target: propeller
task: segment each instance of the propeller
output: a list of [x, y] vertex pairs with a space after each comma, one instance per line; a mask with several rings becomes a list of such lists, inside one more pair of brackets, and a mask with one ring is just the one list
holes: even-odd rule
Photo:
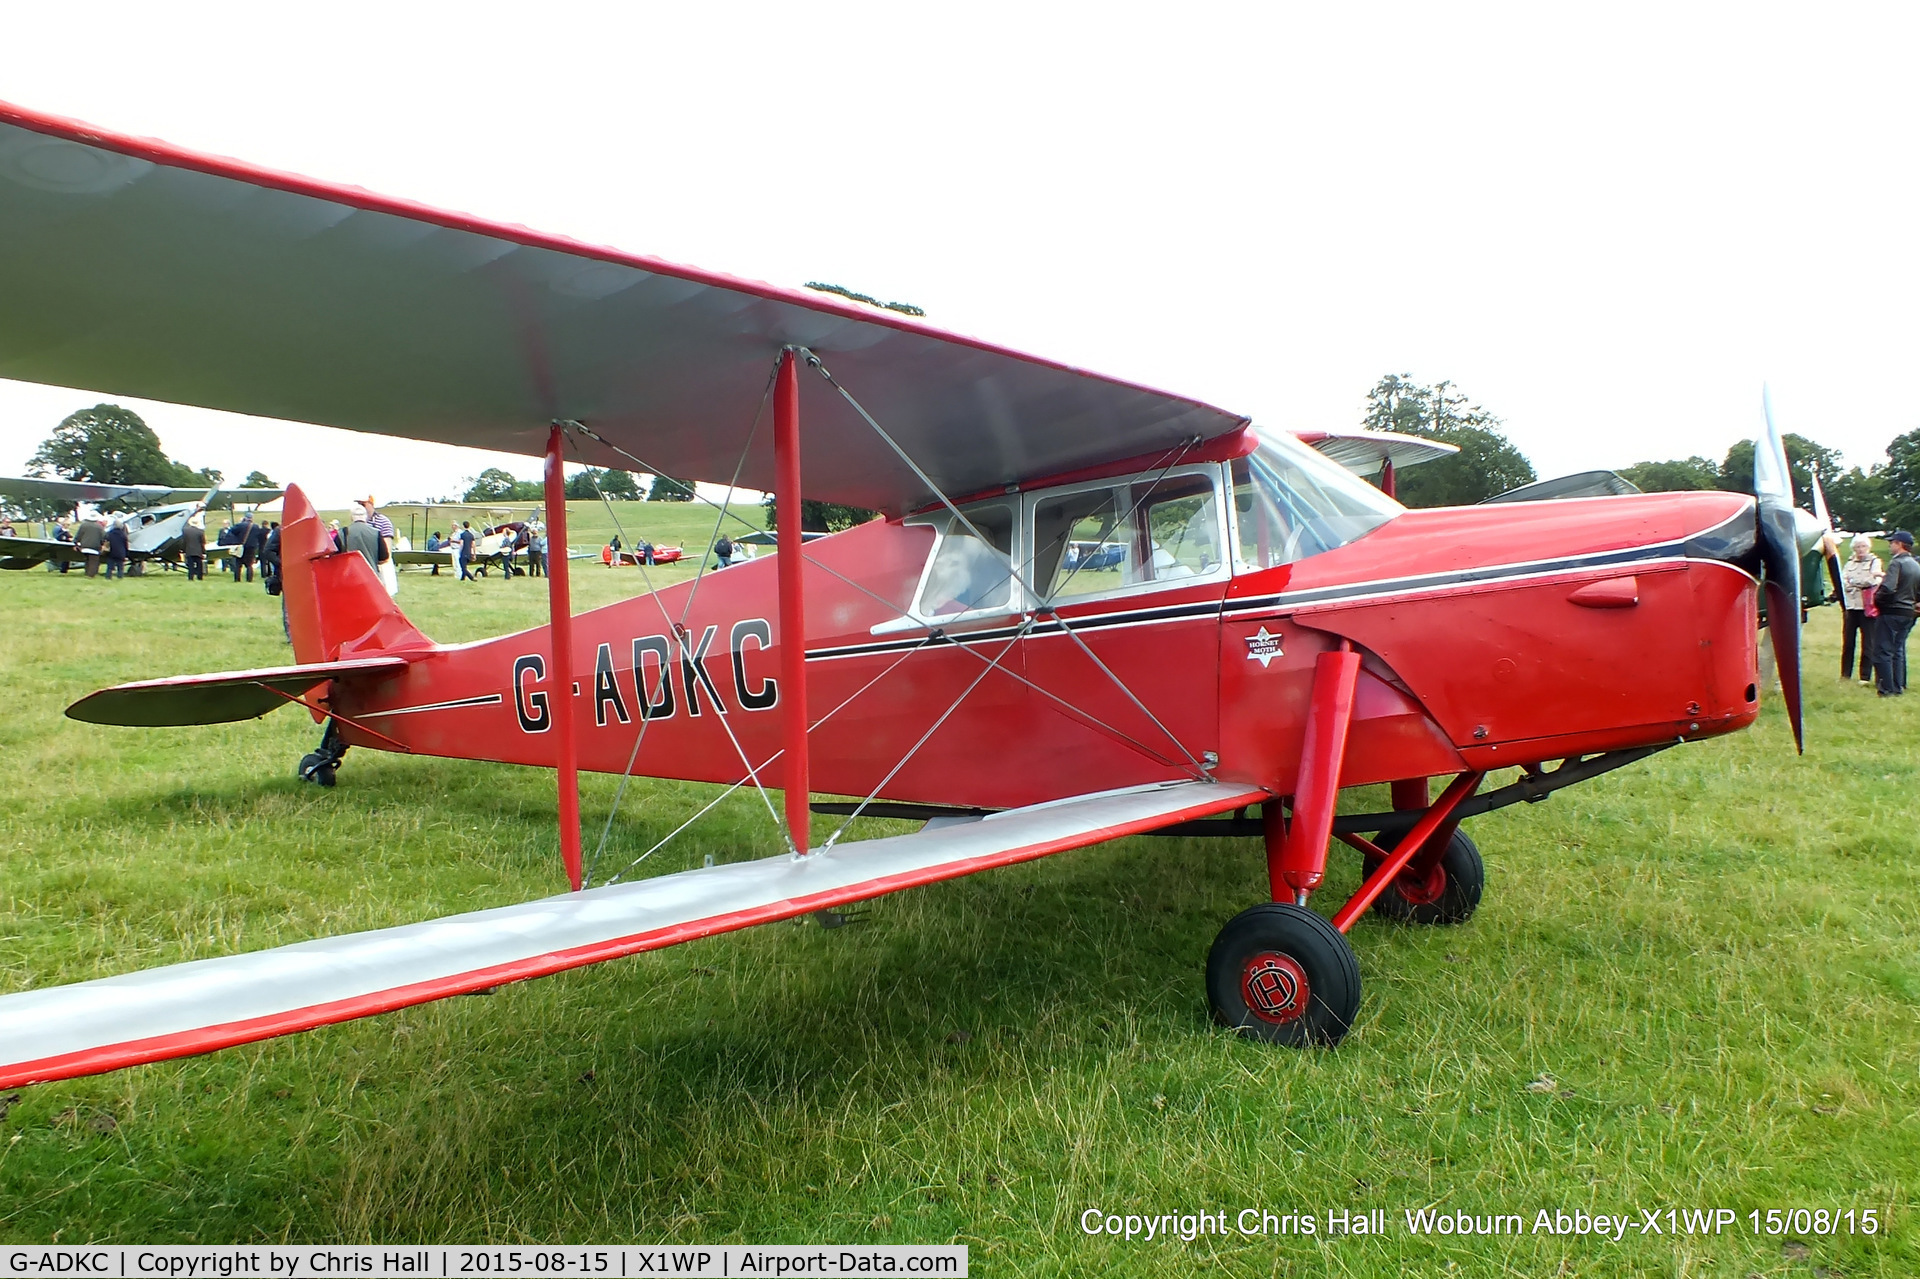
[[1775, 424], [1769, 391], [1763, 388], [1764, 434], [1756, 443], [1754, 454], [1757, 532], [1767, 607], [1768, 630], [1787, 712], [1798, 752], [1804, 754], [1801, 691], [1800, 641], [1801, 619], [1800, 555], [1791, 478], [1782, 438]]

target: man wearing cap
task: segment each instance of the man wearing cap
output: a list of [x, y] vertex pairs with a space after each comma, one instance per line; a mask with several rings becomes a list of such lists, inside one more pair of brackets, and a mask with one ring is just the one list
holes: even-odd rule
[[1920, 599], [1920, 564], [1913, 556], [1913, 533], [1897, 529], [1888, 539], [1893, 553], [1882, 581], [1874, 596], [1879, 615], [1874, 626], [1876, 642], [1875, 668], [1879, 696], [1886, 697], [1904, 694], [1906, 682], [1906, 643], [1915, 623], [1916, 601]]

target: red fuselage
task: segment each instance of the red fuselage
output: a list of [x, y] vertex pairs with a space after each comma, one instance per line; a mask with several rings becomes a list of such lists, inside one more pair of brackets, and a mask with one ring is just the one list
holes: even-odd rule
[[[1495, 768], [1734, 731], [1756, 718], [1755, 582], [1729, 549], [1752, 524], [1752, 499], [1725, 493], [1683, 493], [1405, 512], [1343, 546], [1272, 568], [1227, 567], [1102, 593], [1036, 616], [1013, 590], [1000, 611], [974, 610], [956, 621], [902, 619], [927, 593], [936, 529], [913, 519], [878, 521], [806, 545], [805, 586], [813, 791], [998, 809], [1194, 774], [1198, 760], [1217, 777], [1292, 793], [1316, 655], [1346, 641], [1364, 656], [1341, 785]], [[782, 784], [774, 555], [574, 618], [575, 724], [582, 769], [733, 783], [752, 767], [768, 787]], [[335, 683], [331, 705], [352, 745], [533, 765], [555, 764], [546, 627], [442, 649], [377, 682]], [[303, 662], [351, 656], [391, 644], [391, 629], [350, 622]], [[1045, 492], [1024, 495], [1028, 517]]]

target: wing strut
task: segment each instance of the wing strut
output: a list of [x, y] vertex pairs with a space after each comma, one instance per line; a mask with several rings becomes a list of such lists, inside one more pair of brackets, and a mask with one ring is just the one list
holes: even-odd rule
[[785, 756], [784, 804], [793, 848], [797, 856], [807, 855], [810, 817], [807, 695], [805, 664], [806, 652], [802, 581], [803, 560], [802, 507], [799, 449], [799, 402], [795, 352], [790, 347], [781, 353], [774, 393], [774, 434], [778, 547], [782, 551], [777, 560]]
[[[558, 421], [551, 426], [545, 458], [544, 491], [549, 552], [547, 570], [550, 615], [552, 714], [554, 734], [557, 739], [558, 813], [562, 857], [570, 887], [577, 892], [583, 885], [578, 770], [578, 745], [574, 735], [571, 608], [568, 575], [567, 514], [562, 453], [565, 429]], [[550, 553], [557, 546], [559, 555]]]

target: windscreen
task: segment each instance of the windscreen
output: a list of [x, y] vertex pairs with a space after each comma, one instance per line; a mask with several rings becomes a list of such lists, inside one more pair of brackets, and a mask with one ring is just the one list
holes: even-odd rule
[[1256, 452], [1232, 463], [1239, 538], [1235, 566], [1244, 571], [1291, 563], [1352, 542], [1400, 514], [1405, 508], [1343, 467], [1289, 435], [1259, 431]]

